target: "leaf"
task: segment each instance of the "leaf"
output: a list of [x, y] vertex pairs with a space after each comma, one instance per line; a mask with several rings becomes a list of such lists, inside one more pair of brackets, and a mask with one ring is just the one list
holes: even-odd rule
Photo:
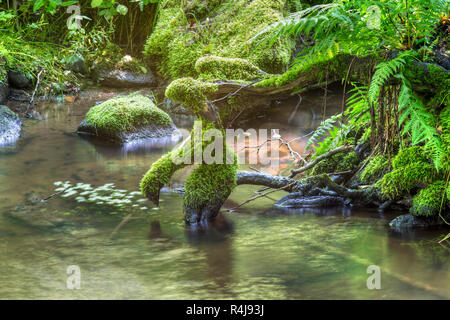
[[123, 15], [126, 15], [128, 11], [128, 9], [125, 5], [120, 4], [116, 7], [116, 11], [120, 14]]
[[92, 0], [91, 3], [91, 7], [94, 8], [98, 7], [102, 4], [103, 0]]
[[33, 10], [34, 12], [38, 10], [42, 7], [44, 6], [45, 2], [45, 0], [39, 0], [35, 1], [35, 2], [33, 6]]

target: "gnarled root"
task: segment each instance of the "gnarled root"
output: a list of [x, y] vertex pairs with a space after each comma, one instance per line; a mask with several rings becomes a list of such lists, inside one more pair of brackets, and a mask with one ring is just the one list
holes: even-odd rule
[[278, 201], [275, 205], [287, 208], [312, 207], [323, 207], [350, 204], [358, 206], [379, 205], [382, 203], [381, 198], [376, 188], [371, 187], [360, 190], [358, 189], [350, 189], [338, 184], [331, 180], [327, 174], [322, 174], [298, 180], [292, 178], [273, 176], [267, 174], [255, 172], [240, 171], [237, 175], [237, 185], [245, 184], [260, 185], [278, 189], [287, 187], [283, 189], [291, 193]]

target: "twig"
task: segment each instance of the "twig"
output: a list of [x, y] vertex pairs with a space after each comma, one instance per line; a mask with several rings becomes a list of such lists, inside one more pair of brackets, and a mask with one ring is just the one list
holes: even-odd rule
[[341, 152], [344, 152], [353, 150], [353, 146], [348, 146], [344, 145], [344, 146], [339, 147], [319, 156], [311, 162], [300, 168], [291, 170], [291, 175], [288, 177], [291, 178], [295, 177], [298, 174], [302, 172], [306, 171], [312, 168], [318, 163], [324, 159]]
[[120, 229], [123, 225], [127, 223], [130, 218], [132, 217], [133, 213], [131, 213], [127, 215], [121, 222], [113, 231], [110, 236], [110, 238], [111, 240], [114, 236]]
[[209, 102], [213, 103], [218, 102], [224, 100], [229, 97], [232, 96], [236, 95], [237, 93], [243, 89], [253, 85], [260, 80], [253, 80], [252, 82], [246, 85], [238, 87], [240, 88], [235, 91], [230, 93], [220, 98], [216, 99], [212, 101]]
[[295, 184], [297, 182], [295, 181], [289, 184], [279, 188], [269, 191], [265, 193], [259, 194], [252, 197], [235, 207], [231, 209], [228, 209], [229, 212], [235, 211], [237, 209], [250, 202], [262, 197], [266, 197], [268, 194], [285, 189]]
[[54, 193], [47, 197], [43, 199], [41, 199], [41, 202], [45, 202], [51, 198], [65, 191], [64, 190]]
[[33, 92], [32, 96], [26, 110], [26, 113], [28, 113], [29, 108], [33, 105], [34, 101], [34, 98], [38, 88], [40, 80], [40, 77], [44, 69], [41, 69], [37, 76], [37, 79], [34, 91]]
[[446, 240], [450, 238], [450, 233], [448, 234], [446, 235], [448, 236], [446, 236], [438, 242], [439, 244]]
[[343, 92], [342, 103], [341, 112], [344, 113], [345, 104], [346, 98], [345, 100], [346, 91], [346, 87], [348, 80], [349, 74], [353, 63], [357, 56], [354, 56], [350, 63], [349, 67], [347, 71], [344, 83]]
[[328, 175], [341, 175], [351, 173], [354, 171], [352, 170], [348, 170], [346, 171], [338, 172], [328, 173]]
[[295, 107], [293, 111], [288, 119], [288, 123], [292, 123], [291, 122], [293, 119], [302, 101], [302, 98], [300, 94], [298, 94], [299, 99], [298, 102]]
[[[263, 146], [269, 142], [276, 141], [280, 141], [280, 149], [283, 144], [287, 147], [290, 154], [293, 159], [302, 161], [305, 164], [307, 164], [306, 160], [301, 156], [299, 152], [295, 151], [291, 146], [290, 143], [295, 140], [305, 137], [306, 135], [302, 137], [298, 137], [287, 141], [279, 135], [275, 137], [267, 139], [263, 142], [258, 145], [254, 146], [246, 146], [242, 147], [240, 151], [250, 148], [256, 148], [257, 150], [256, 154], [259, 154], [259, 152], [262, 147]], [[311, 134], [310, 132], [308, 135]]]

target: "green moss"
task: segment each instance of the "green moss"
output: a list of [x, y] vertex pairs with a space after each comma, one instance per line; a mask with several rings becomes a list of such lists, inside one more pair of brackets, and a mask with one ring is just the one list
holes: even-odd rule
[[202, 79], [217, 80], [253, 80], [262, 77], [262, 72], [254, 65], [246, 60], [237, 58], [225, 58], [209, 55], [198, 59], [195, 64], [195, 68], [202, 78]]
[[[270, 49], [264, 49], [258, 48], [258, 41], [247, 41], [271, 24], [282, 19], [285, 0], [251, 0], [196, 1], [171, 1], [161, 8], [159, 18], [153, 32], [148, 39], [145, 47], [144, 54], [149, 62], [156, 61], [158, 69], [165, 78], [196, 77], [197, 73], [194, 66], [198, 58], [210, 54], [230, 58], [243, 58], [267, 72], [273, 73], [282, 72], [286, 70], [291, 60], [294, 47], [294, 41], [290, 39], [278, 39]], [[206, 14], [209, 19], [205, 22]]]
[[446, 189], [447, 200], [450, 204], [450, 184], [449, 184]]
[[254, 85], [260, 87], [279, 87], [298, 79], [301, 75], [305, 82], [308, 82], [308, 78], [315, 79], [319, 79], [319, 81], [325, 81], [326, 75], [326, 70], [328, 69], [330, 73], [345, 76], [347, 69], [347, 62], [349, 55], [341, 54], [331, 58], [327, 56], [321, 57], [317, 57], [312, 60], [308, 59], [296, 65], [281, 75], [275, 75]]
[[446, 185], [445, 181], [439, 180], [430, 185], [429, 187], [420, 191], [413, 199], [413, 203], [410, 211], [413, 215], [430, 217], [439, 214], [442, 208], [445, 208], [447, 201], [447, 199], [444, 193]]
[[444, 142], [448, 145], [450, 145], [450, 106], [447, 106], [440, 112], [439, 117], [439, 123], [441, 127], [442, 131], [442, 138]]
[[436, 170], [432, 165], [422, 162], [416, 162], [418, 163], [409, 164], [405, 166], [388, 173], [375, 184], [381, 188], [382, 196], [388, 199], [396, 199], [403, 195], [410, 193], [414, 189], [423, 187], [433, 182], [438, 176]]
[[[185, 185], [185, 196], [184, 207], [192, 210], [205, 208], [205, 206], [212, 206], [217, 203], [222, 204], [236, 184], [236, 175], [238, 167], [236, 154], [223, 143], [223, 164], [200, 164], [191, 174], [188, 178]], [[197, 142], [194, 136], [201, 129], [202, 138], [200, 144], [188, 143], [181, 149], [174, 150], [165, 155], [155, 162], [141, 180], [140, 187], [143, 194], [155, 203], [158, 203], [160, 189], [167, 184], [175, 171], [193, 163], [195, 150], [200, 149], [202, 153], [209, 144], [213, 143], [213, 141], [206, 141], [203, 136], [207, 130], [214, 129], [214, 124], [203, 121], [194, 123], [194, 128], [191, 133], [191, 141]], [[174, 158], [189, 161], [180, 163], [174, 163]], [[233, 163], [228, 164], [226, 159], [234, 159]], [[224, 138], [224, 132], [221, 130]]]
[[435, 64], [427, 63], [429, 64], [421, 63], [411, 63], [406, 65], [404, 72], [404, 74], [411, 82], [415, 90], [420, 91], [426, 91], [436, 93], [440, 96], [445, 97], [445, 101], [444, 101], [447, 106], [450, 99], [448, 94], [450, 87], [450, 76], [449, 72], [442, 67]]
[[389, 161], [384, 155], [379, 155], [372, 158], [364, 169], [361, 173], [360, 177], [362, 182], [366, 184], [371, 184], [379, 180], [389, 169]]
[[4, 86], [7, 85], [7, 70], [6, 65], [7, 67], [6, 60], [1, 55], [0, 58], [0, 86]]
[[414, 146], [401, 150], [393, 160], [392, 164], [394, 169], [398, 169], [406, 166], [412, 164], [419, 163], [417, 162], [429, 163], [429, 162], [426, 156], [426, 153], [423, 147], [418, 146]]
[[170, 117], [163, 111], [156, 107], [152, 100], [140, 94], [135, 93], [125, 96], [119, 96], [108, 100], [91, 108], [86, 115], [86, 122], [91, 125], [101, 130], [118, 133], [121, 132], [131, 131], [138, 127], [154, 123], [160, 125], [170, 125], [172, 121]]
[[200, 112], [206, 103], [206, 94], [208, 93], [215, 92], [218, 88], [217, 84], [207, 82], [203, 82], [189, 77], [187, 78], [181, 78], [174, 81], [168, 86], [165, 92], [166, 97], [174, 101], [181, 103], [196, 113]]
[[347, 154], [343, 153], [339, 153], [332, 156], [321, 161], [314, 167], [312, 171], [312, 175], [316, 175], [324, 173], [341, 172], [345, 171], [352, 170], [359, 164], [359, 159], [355, 151]]
[[140, 189], [143, 195], [147, 197], [152, 201], [158, 205], [160, 189], [169, 182], [173, 174], [180, 167], [172, 162], [172, 156], [170, 152], [163, 156], [157, 161], [153, 163], [151, 167], [143, 177], [140, 183]]
[[342, 160], [338, 161], [337, 165], [335, 170], [338, 172], [349, 171], [347, 170], [352, 170], [357, 167], [360, 161], [359, 157], [358, 156], [355, 152], [350, 152], [343, 157]]
[[222, 204], [226, 199], [236, 185], [236, 177], [238, 166], [235, 164], [210, 164], [208, 165], [201, 165], [193, 171], [186, 181], [185, 188], [184, 205], [185, 209], [196, 210], [200, 211], [206, 207], [219, 203]]

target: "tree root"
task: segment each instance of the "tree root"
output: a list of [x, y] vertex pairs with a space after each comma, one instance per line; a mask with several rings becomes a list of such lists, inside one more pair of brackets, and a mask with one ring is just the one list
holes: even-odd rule
[[277, 189], [283, 189], [291, 193], [280, 200], [275, 205], [288, 208], [309, 207], [323, 207], [341, 205], [366, 206], [373, 205], [378, 206], [385, 204], [382, 200], [381, 196], [376, 188], [370, 187], [363, 189], [351, 189], [338, 184], [331, 180], [327, 174], [322, 174], [298, 180], [292, 178], [276, 176], [272, 176], [267, 174], [256, 172], [240, 171], [237, 175], [237, 184], [240, 185], [244, 184], [259, 185]]

